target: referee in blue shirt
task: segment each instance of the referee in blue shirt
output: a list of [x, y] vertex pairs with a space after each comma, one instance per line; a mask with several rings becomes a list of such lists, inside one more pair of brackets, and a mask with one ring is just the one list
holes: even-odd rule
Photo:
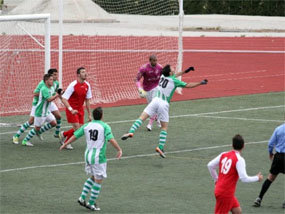
[[[271, 184], [276, 178], [279, 173], [285, 173], [285, 166], [284, 168], [285, 162], [285, 123], [283, 123], [283, 124], [277, 127], [273, 133], [270, 139], [268, 144], [268, 148], [269, 156], [270, 160], [273, 160], [272, 163], [271, 167], [270, 172], [267, 179], [265, 180], [263, 184], [259, 195], [256, 199], [253, 206], [258, 207], [260, 207], [264, 195], [270, 186]], [[274, 155], [273, 153], [273, 149], [275, 148], [276, 153]], [[283, 202], [283, 208], [285, 208], [285, 202]]]

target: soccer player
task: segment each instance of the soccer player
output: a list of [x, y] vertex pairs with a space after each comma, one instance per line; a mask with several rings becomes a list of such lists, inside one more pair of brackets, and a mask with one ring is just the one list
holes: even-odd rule
[[[257, 207], [261, 207], [261, 202], [265, 194], [274, 180], [275, 180], [279, 173], [285, 173], [285, 123], [283, 123], [275, 129], [269, 141], [268, 146], [269, 158], [272, 162], [271, 167], [269, 171], [270, 172], [267, 178], [264, 182], [258, 197], [256, 199], [253, 206]], [[282, 205], [284, 209], [285, 207], [285, 200]], [[276, 152], [277, 153], [273, 154], [274, 147]]]
[[204, 80], [200, 82], [186, 83], [179, 80], [175, 78], [195, 69], [192, 67], [190, 67], [186, 70], [182, 72], [179, 72], [175, 75], [173, 70], [170, 65], [166, 65], [162, 70], [162, 75], [160, 79], [158, 88], [155, 96], [150, 103], [149, 103], [140, 116], [133, 124], [130, 129], [128, 133], [124, 134], [120, 139], [125, 140], [128, 138], [133, 136], [135, 132], [142, 124], [147, 118], [152, 117], [157, 114], [159, 120], [161, 124], [161, 129], [159, 139], [159, 144], [156, 150], [162, 158], [165, 158], [164, 147], [166, 142], [168, 125], [169, 119], [169, 107], [170, 101], [173, 95], [175, 90], [177, 87], [188, 88], [193, 88], [202, 85], [207, 84], [208, 80]]
[[[86, 139], [87, 147], [85, 151], [85, 171], [92, 176], [86, 180], [83, 186], [83, 189], [78, 201], [79, 204], [88, 208], [95, 211], [101, 209], [96, 204], [96, 200], [98, 197], [100, 192], [103, 179], [107, 177], [106, 170], [107, 166], [106, 151], [107, 146], [107, 142], [110, 142], [117, 151], [117, 158], [120, 159], [122, 155], [122, 151], [119, 145], [115, 139], [112, 133], [110, 126], [102, 121], [103, 117], [103, 111], [101, 107], [97, 107], [97, 108], [93, 110], [93, 116], [94, 120], [90, 122], [85, 124], [75, 131], [73, 136], [63, 144], [60, 148], [60, 150], [64, 149], [68, 145], [77, 139], [84, 135]], [[86, 197], [91, 189], [91, 193], [88, 204], [86, 204]]]
[[[39, 99], [39, 94], [41, 87], [45, 85], [44, 81], [42, 80], [41, 80], [34, 91], [34, 96], [32, 105], [32, 109], [31, 111], [29, 120], [23, 124], [22, 124], [20, 128], [17, 132], [13, 137], [13, 142], [14, 144], [18, 144], [20, 135], [26, 130], [34, 123], [35, 109]], [[53, 113], [56, 118], [57, 122], [56, 128], [54, 136], [57, 137], [59, 136], [61, 120], [61, 116], [59, 111], [55, 103], [53, 102], [51, 102], [50, 108], [49, 110]], [[57, 69], [52, 68], [48, 70], [48, 74], [52, 75], [54, 79], [53, 85], [53, 89], [55, 92], [57, 91], [59, 87], [58, 78], [58, 73]], [[49, 127], [45, 126], [45, 131], [49, 129], [47, 128]], [[38, 135], [41, 140], [43, 140], [42, 139], [41, 135]]]
[[[226, 152], [222, 153], [212, 160], [207, 165], [211, 175], [214, 180], [215, 184], [215, 195], [216, 199], [215, 214], [226, 214], [230, 212], [230, 211], [234, 214], [241, 214], [241, 208], [239, 203], [236, 197], [234, 196], [237, 182], [239, 178], [243, 182], [251, 182], [262, 181], [263, 177], [260, 172], [255, 176], [248, 176], [246, 170], [245, 161], [241, 154], [241, 153], [244, 148], [244, 140], [241, 135], [237, 134], [232, 138], [232, 144], [233, 150]], [[219, 174], [217, 174], [216, 169], [219, 165]]]
[[52, 127], [56, 126], [56, 120], [54, 116], [50, 111], [49, 108], [51, 104], [51, 101], [55, 100], [59, 95], [56, 92], [54, 95], [53, 83], [54, 79], [52, 75], [50, 74], [45, 74], [43, 80], [45, 84], [41, 87], [37, 104], [35, 108], [35, 117], [34, 122], [35, 128], [31, 129], [29, 133], [27, 135], [22, 142], [22, 145], [29, 146], [33, 146], [33, 144], [29, 141], [32, 137], [38, 133], [41, 134], [44, 130], [45, 132], [45, 127], [41, 127], [45, 122], [49, 123], [47, 125], [48, 129], [52, 128]]
[[[64, 132], [61, 132], [60, 135], [61, 140], [60, 142], [62, 145], [64, 141], [67, 141], [80, 126], [84, 124], [84, 102], [86, 103], [86, 107], [88, 114], [88, 121], [91, 121], [90, 100], [92, 96], [90, 84], [86, 81], [87, 75], [85, 67], [79, 67], [77, 70], [77, 80], [71, 82], [67, 88], [62, 96], [62, 101], [66, 108], [66, 115], [68, 123], [72, 123], [72, 128]], [[74, 149], [70, 144], [65, 148], [70, 149]]]
[[[136, 80], [136, 84], [138, 88], [139, 93], [142, 98], [146, 98], [148, 103], [152, 102], [151, 101], [154, 97], [157, 90], [157, 88], [161, 74], [162, 70], [162, 66], [161, 65], [157, 63], [157, 58], [154, 54], [149, 57], [149, 63], [145, 64], [146, 65], [141, 66], [137, 74]], [[157, 119], [157, 115], [153, 115], [155, 116], [151, 117], [147, 126], [147, 130], [150, 131], [152, 130], [152, 125], [154, 120]], [[159, 121], [157, 121], [157, 125], [160, 127], [161, 126]], [[142, 77], [143, 79], [142, 85], [140, 81], [141, 81]]]

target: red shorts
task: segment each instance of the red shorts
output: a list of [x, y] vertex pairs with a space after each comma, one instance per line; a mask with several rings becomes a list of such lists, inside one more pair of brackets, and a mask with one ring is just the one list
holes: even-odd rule
[[240, 207], [240, 205], [236, 197], [234, 196], [230, 197], [216, 196], [216, 203], [215, 210], [215, 214], [227, 214], [234, 208]]
[[78, 113], [74, 115], [67, 109], [66, 110], [66, 116], [68, 123], [75, 123], [84, 124], [84, 109], [80, 110], [78, 110]]

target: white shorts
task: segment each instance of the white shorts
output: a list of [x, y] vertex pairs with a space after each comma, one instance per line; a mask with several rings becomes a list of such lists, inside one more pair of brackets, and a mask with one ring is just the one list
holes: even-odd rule
[[35, 117], [34, 122], [34, 126], [39, 127], [41, 127], [45, 122], [50, 123], [51, 121], [55, 121], [55, 118], [53, 114], [51, 113], [50, 113], [45, 117]]
[[32, 106], [32, 108], [30, 114], [31, 117], [35, 117], [35, 112], [36, 106]]
[[49, 108], [48, 108], [50, 112], [58, 111], [58, 108], [56, 104], [52, 101], [50, 104]]
[[100, 180], [104, 179], [102, 178], [107, 178], [106, 167], [107, 169], [107, 163], [104, 163], [100, 164], [85, 164], [85, 170], [88, 175], [91, 175], [95, 177], [95, 179]]
[[156, 88], [151, 89], [153, 90], [147, 91], [146, 96], [147, 101], [149, 104], [156, 95], [156, 93], [158, 89], [158, 87], [154, 87]]
[[144, 110], [144, 112], [148, 114], [151, 118], [152, 117], [155, 115], [157, 115], [159, 120], [163, 122], [169, 122], [169, 104], [168, 102], [156, 97], [155, 97], [147, 106]]

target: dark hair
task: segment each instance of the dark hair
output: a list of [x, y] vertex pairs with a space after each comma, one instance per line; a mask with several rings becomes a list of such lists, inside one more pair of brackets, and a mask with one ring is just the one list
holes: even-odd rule
[[149, 58], [150, 61], [153, 60], [157, 59], [156, 55], [151, 55]]
[[52, 69], [49, 69], [47, 73], [50, 74], [54, 74], [52, 73], [58, 72], [58, 70], [54, 68], [50, 68]]
[[94, 120], [101, 120], [103, 115], [103, 111], [102, 107], [98, 107], [94, 109], [93, 112], [93, 116]]
[[45, 82], [51, 77], [53, 76], [50, 74], [45, 74], [43, 78], [44, 83]]
[[162, 74], [166, 77], [170, 75], [171, 69], [169, 64], [167, 64], [162, 70]]
[[232, 140], [232, 145], [235, 150], [241, 150], [244, 146], [244, 140], [242, 136], [238, 134], [234, 136]]
[[81, 70], [86, 69], [83, 67], [79, 67], [77, 70], [77, 74], [80, 74]]

